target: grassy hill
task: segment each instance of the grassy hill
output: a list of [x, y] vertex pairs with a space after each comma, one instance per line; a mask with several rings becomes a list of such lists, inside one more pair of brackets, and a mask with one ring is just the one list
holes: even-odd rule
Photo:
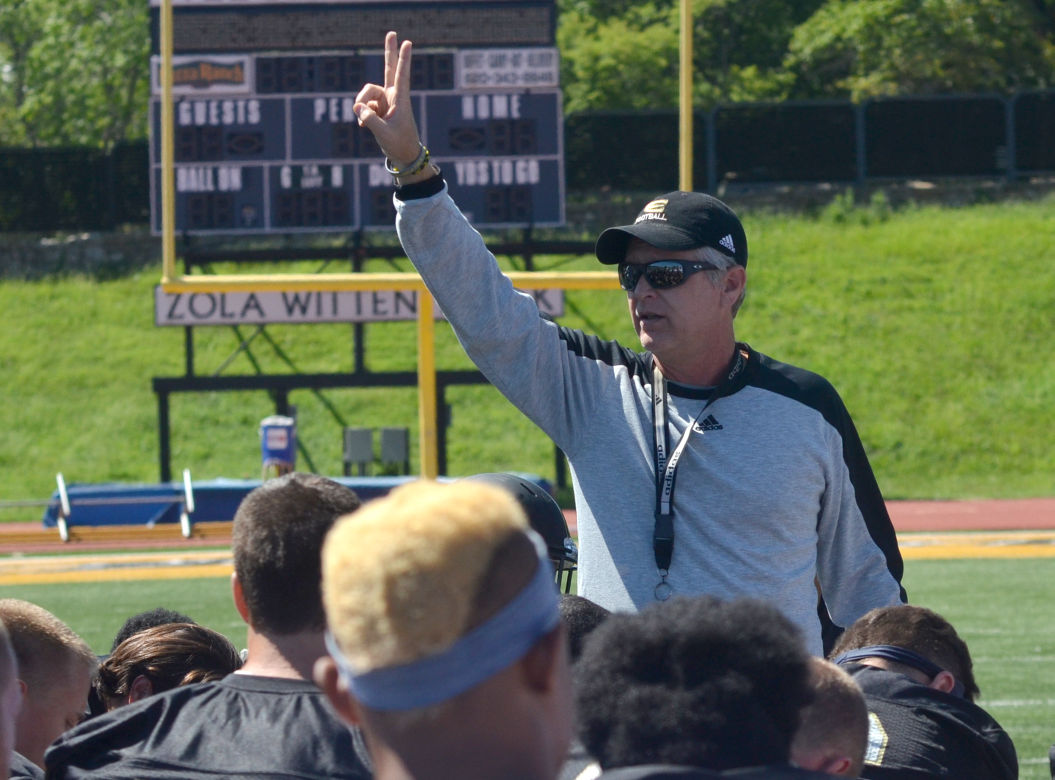
[[[888, 498], [1014, 497], [1052, 495], [1055, 483], [1055, 198], [1040, 201], [969, 206], [851, 209], [838, 202], [816, 218], [743, 212], [751, 249], [747, 302], [737, 321], [737, 336], [769, 355], [823, 373], [838, 388], [853, 415]], [[158, 480], [157, 410], [150, 377], [183, 374], [183, 330], [153, 326], [153, 290], [161, 269], [110, 281], [77, 278], [0, 282], [0, 299], [5, 325], [0, 334], [0, 500], [48, 497], [60, 470], [69, 482]], [[190, 469], [194, 479], [260, 476], [257, 426], [275, 408], [264, 392], [177, 395], [172, 401], [172, 470]], [[200, 328], [195, 331], [195, 370], [200, 374], [351, 371], [353, 364], [352, 327], [322, 326], [271, 326], [258, 335], [250, 328]], [[450, 390], [449, 473], [514, 469], [554, 476], [553, 445], [488, 386]], [[297, 467], [327, 474], [341, 473], [341, 425], [408, 426], [416, 443], [416, 392], [410, 388], [292, 393], [304, 448]], [[568, 292], [564, 322], [635, 345], [621, 292]], [[394, 323], [367, 327], [366, 363], [374, 371], [413, 370], [417, 363], [414, 324]], [[440, 368], [471, 367], [446, 325], [437, 330], [437, 360]], [[536, 258], [539, 269], [597, 269], [591, 258]], [[0, 520], [37, 520], [39, 509], [5, 510]]]

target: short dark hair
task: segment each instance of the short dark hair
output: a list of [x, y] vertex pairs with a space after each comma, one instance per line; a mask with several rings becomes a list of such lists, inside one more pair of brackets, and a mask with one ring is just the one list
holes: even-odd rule
[[613, 614], [591, 633], [575, 666], [576, 699], [581, 741], [603, 768], [657, 763], [678, 764], [718, 770], [789, 761], [790, 744], [798, 727], [800, 710], [812, 700], [808, 653], [798, 628], [773, 607], [754, 598], [723, 601], [708, 596], [676, 598], [650, 606], [636, 614]]
[[116, 634], [111, 646], [112, 653], [120, 644], [131, 636], [148, 628], [171, 623], [196, 623], [193, 619], [177, 611], [159, 606], [151, 610], [144, 611], [131, 616], [127, 619]]
[[880, 645], [894, 645], [917, 653], [950, 673], [963, 685], [966, 698], [972, 701], [978, 696], [979, 690], [973, 672], [973, 662], [966, 643], [947, 620], [939, 614], [925, 607], [904, 604], [872, 609], [856, 621], [842, 634], [831, 653], [832, 658], [849, 651]]
[[326, 623], [321, 594], [321, 549], [327, 533], [338, 518], [359, 508], [360, 500], [353, 490], [325, 477], [294, 472], [267, 481], [249, 493], [240, 504], [234, 518], [232, 536], [234, 568], [242, 588], [252, 627], [259, 632], [280, 635], [323, 629]]
[[136, 632], [122, 643], [101, 664], [94, 684], [95, 690], [108, 707], [115, 706], [120, 699], [128, 697], [135, 679], [141, 675], [149, 679], [155, 694], [183, 685], [220, 679], [241, 667], [241, 659], [237, 650], [228, 639], [214, 630], [192, 623], [165, 623]]
[[568, 641], [571, 659], [575, 661], [580, 657], [586, 637], [595, 629], [611, 614], [609, 610], [586, 598], [572, 594], [561, 594], [559, 608], [562, 621], [567, 629]]

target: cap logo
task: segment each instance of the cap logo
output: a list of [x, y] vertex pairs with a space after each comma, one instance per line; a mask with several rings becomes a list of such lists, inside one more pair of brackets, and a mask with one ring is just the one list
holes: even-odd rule
[[641, 212], [635, 220], [635, 224], [639, 223], [643, 221], [658, 220], [666, 221], [665, 209], [668, 203], [668, 199], [664, 198], [658, 198], [645, 205]]
[[718, 242], [721, 246], [725, 248], [731, 253], [735, 255], [736, 251], [733, 239], [731, 235], [732, 234], [728, 234]]

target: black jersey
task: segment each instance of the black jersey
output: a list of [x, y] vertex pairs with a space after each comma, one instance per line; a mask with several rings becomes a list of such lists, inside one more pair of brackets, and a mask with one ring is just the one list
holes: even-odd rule
[[847, 664], [843, 667], [851, 674], [864, 691], [870, 722], [869, 740], [862, 777], [871, 780], [916, 780], [920, 778], [950, 778], [956, 780], [1015, 780], [1018, 776], [1017, 754], [1011, 739], [1000, 725], [983, 709], [967, 699], [927, 687], [902, 674], [859, 664]]
[[43, 770], [21, 754], [13, 750], [10, 759], [10, 770], [9, 777], [13, 780], [42, 780], [44, 776]]
[[675, 765], [651, 765], [610, 769], [601, 773], [600, 780], [823, 780], [830, 779], [832, 775], [805, 770], [785, 764], [715, 771], [692, 767]]
[[138, 778], [305, 778], [341, 778], [359, 780], [371, 777], [364, 764], [365, 751], [357, 731], [353, 732], [334, 713], [321, 690], [309, 681], [233, 674], [217, 682], [178, 687], [90, 719], [64, 734], [49, 749], [45, 758], [47, 778], [107, 778], [111, 780]]

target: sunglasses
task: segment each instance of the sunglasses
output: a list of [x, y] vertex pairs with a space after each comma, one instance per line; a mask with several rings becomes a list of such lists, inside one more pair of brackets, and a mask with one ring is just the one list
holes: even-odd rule
[[653, 289], [668, 289], [676, 287], [684, 283], [690, 275], [700, 271], [720, 269], [708, 263], [671, 259], [662, 259], [643, 264], [619, 263], [618, 270], [620, 285], [625, 291], [632, 292], [643, 275]]

